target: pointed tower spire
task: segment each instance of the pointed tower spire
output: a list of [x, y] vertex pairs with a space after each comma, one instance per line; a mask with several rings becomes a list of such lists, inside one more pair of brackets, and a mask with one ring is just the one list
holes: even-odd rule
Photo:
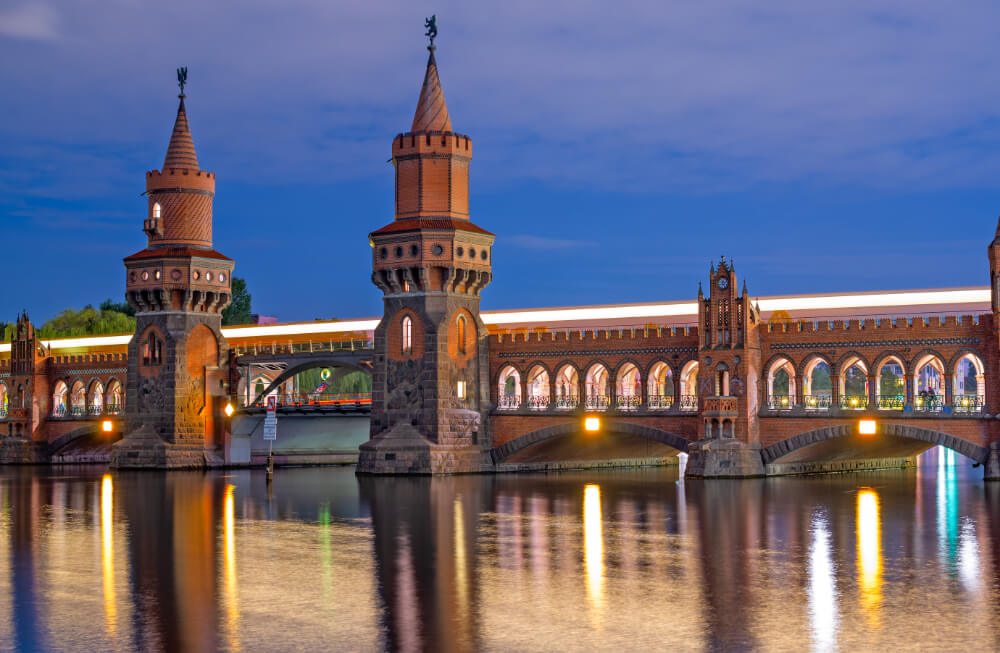
[[411, 132], [451, 132], [452, 128], [450, 118], [443, 93], [434, 54], [435, 46], [431, 45], [427, 48], [430, 52], [423, 84], [411, 128]]
[[171, 168], [184, 168], [198, 170], [199, 166], [187, 117], [184, 101], [185, 96], [183, 92], [179, 97], [180, 101], [176, 118], [163, 166], [164, 170]]

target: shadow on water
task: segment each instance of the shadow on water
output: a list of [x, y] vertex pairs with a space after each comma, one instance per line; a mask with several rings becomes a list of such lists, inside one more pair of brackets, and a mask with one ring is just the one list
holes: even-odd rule
[[20, 650], [69, 649], [158, 651], [321, 649], [460, 651], [471, 650], [634, 650], [638, 649], [729, 650], [776, 648], [823, 650], [998, 647], [1000, 616], [1000, 484], [982, 482], [980, 472], [945, 450], [932, 450], [916, 469], [813, 477], [678, 482], [676, 468], [429, 478], [355, 478], [352, 468], [281, 469], [268, 487], [261, 472], [110, 473], [98, 467], [0, 468], [0, 567], [10, 573], [0, 574], [0, 641]]

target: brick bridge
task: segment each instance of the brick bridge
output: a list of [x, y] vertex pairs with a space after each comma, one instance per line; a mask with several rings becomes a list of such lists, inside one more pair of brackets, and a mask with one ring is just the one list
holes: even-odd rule
[[472, 139], [453, 130], [432, 49], [411, 128], [390, 141], [395, 183], [394, 220], [370, 233], [372, 283], [383, 293], [383, 315], [377, 319], [221, 328], [221, 312], [229, 303], [233, 261], [213, 248], [214, 173], [200, 169], [182, 95], [162, 169], [145, 172], [145, 248], [124, 258], [124, 297], [137, 310], [135, 334], [47, 341], [37, 337], [26, 315], [20, 317], [12, 341], [0, 347], [0, 461], [58, 460], [62, 449], [100, 430], [106, 443], [123, 434], [110, 453], [114, 466], [169, 468], [226, 464], [231, 449], [229, 410], [273, 392], [295, 394], [296, 373], [320, 366], [372, 374], [370, 440], [359, 447], [358, 473], [437, 473], [493, 471], [527, 465], [615, 459], [662, 459], [686, 450], [692, 476], [723, 477], [854, 469], [903, 464], [922, 449], [943, 444], [986, 466], [986, 478], [1000, 478], [1000, 302], [1000, 228], [988, 247], [989, 287], [797, 297], [755, 297], [738, 281], [732, 261], [718, 260], [694, 300], [653, 304], [481, 313], [480, 296], [492, 281], [493, 234], [472, 222], [468, 208]]

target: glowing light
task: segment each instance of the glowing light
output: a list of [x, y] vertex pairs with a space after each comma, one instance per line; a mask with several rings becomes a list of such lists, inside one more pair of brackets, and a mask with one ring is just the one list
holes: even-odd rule
[[808, 593], [813, 639], [816, 651], [831, 651], [836, 649], [837, 613], [836, 567], [833, 560], [828, 521], [824, 514], [817, 512], [812, 518], [812, 545], [809, 557], [809, 584]]
[[858, 430], [859, 434], [864, 435], [872, 435], [876, 434], [877, 424], [875, 420], [868, 419], [864, 419], [859, 421]]
[[467, 617], [469, 610], [468, 564], [466, 552], [466, 542], [463, 512], [461, 499], [457, 496], [453, 502], [454, 524], [455, 579], [456, 587], [457, 616], [460, 620]]
[[224, 409], [224, 412], [227, 417], [231, 417], [232, 416], [234, 412], [234, 408], [232, 404], [233, 403], [227, 403]]
[[110, 474], [106, 474], [102, 477], [101, 492], [102, 553], [102, 576], [106, 625], [109, 635], [115, 636], [117, 628], [117, 613], [115, 589], [114, 561], [113, 522], [113, 482]]
[[460, 400], [464, 400], [466, 397], [466, 381], [458, 381], [456, 391], [457, 398]]
[[584, 489], [584, 544], [585, 564], [587, 579], [587, 593], [592, 607], [599, 609], [603, 601], [604, 567], [601, 499], [599, 486], [595, 484], [587, 484]]
[[586, 417], [584, 423], [586, 432], [595, 432], [600, 430], [600, 418], [596, 417]]
[[325, 381], [329, 379], [331, 374], [330, 369], [328, 368], [324, 368], [321, 370], [320, 377], [321, 375], [321, 380]]
[[859, 490], [857, 497], [857, 515], [856, 520], [857, 542], [858, 577], [861, 605], [871, 621], [878, 623], [881, 598], [882, 564], [880, 510], [878, 494], [869, 487]]
[[789, 401], [788, 397], [783, 397], [781, 401], [782, 405], [788, 406]]
[[236, 569], [234, 495], [235, 486], [229, 483], [225, 488], [223, 517], [224, 555], [224, 601], [226, 609], [226, 629], [229, 641], [229, 650], [239, 650], [240, 646], [238, 638], [239, 627], [238, 588]]
[[357, 320], [330, 322], [309, 322], [243, 327], [231, 327], [221, 329], [223, 336], [229, 339], [251, 338], [284, 335], [322, 334], [331, 333], [339, 333], [355, 331], [373, 331], [377, 326], [380, 320], [376, 319], [362, 319]]
[[111, 420], [104, 420], [102, 423], [102, 431], [105, 433], [111, 433], [113, 430], [113, 424]]

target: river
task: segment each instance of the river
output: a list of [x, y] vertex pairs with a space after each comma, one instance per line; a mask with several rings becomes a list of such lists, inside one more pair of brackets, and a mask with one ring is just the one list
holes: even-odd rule
[[1000, 483], [983, 483], [982, 471], [948, 450], [931, 450], [914, 470], [737, 481], [678, 481], [676, 468], [430, 478], [357, 478], [352, 467], [278, 469], [269, 489], [262, 471], [112, 473], [101, 467], [0, 467], [0, 650], [239, 651], [334, 650], [462, 651], [691, 650], [860, 651], [1000, 649]]

